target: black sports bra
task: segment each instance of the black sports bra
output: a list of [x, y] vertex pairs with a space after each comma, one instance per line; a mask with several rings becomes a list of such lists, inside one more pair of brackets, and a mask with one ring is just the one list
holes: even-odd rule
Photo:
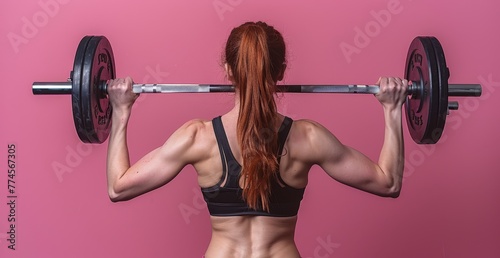
[[[214, 186], [201, 189], [209, 211], [212, 216], [233, 216], [254, 215], [280, 217], [288, 217], [297, 215], [301, 200], [302, 200], [305, 188], [299, 189], [288, 186], [281, 177], [279, 171], [276, 172], [277, 176], [277, 180], [271, 180], [271, 194], [269, 198], [269, 212], [251, 209], [242, 198], [242, 189], [239, 185], [239, 176], [241, 172], [241, 166], [234, 157], [232, 153], [222, 123], [220, 116], [213, 119], [212, 122], [217, 140], [222, 161], [223, 172], [220, 181]], [[278, 132], [279, 149], [278, 153], [282, 153], [284, 144], [286, 140], [293, 121], [293, 120], [286, 116]], [[278, 163], [281, 157], [278, 154]], [[221, 184], [226, 181], [224, 186]]]

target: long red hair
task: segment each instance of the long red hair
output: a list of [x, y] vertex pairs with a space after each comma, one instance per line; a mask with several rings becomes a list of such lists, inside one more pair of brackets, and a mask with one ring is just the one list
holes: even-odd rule
[[278, 116], [275, 100], [276, 89], [276, 83], [283, 75], [286, 60], [285, 55], [286, 50], [282, 35], [272, 27], [263, 22], [247, 22], [231, 31], [225, 50], [225, 63], [229, 66], [231, 74], [230, 79], [236, 88], [239, 95], [240, 107], [237, 125], [237, 136], [243, 159], [241, 175], [244, 179], [243, 184], [243, 197], [249, 206], [254, 209], [261, 209], [269, 211], [270, 180], [275, 176], [278, 169], [277, 155], [278, 149], [278, 135], [276, 127]]

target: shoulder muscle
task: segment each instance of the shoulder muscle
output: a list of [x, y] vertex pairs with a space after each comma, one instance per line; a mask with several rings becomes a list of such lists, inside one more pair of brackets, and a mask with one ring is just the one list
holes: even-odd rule
[[[203, 146], [209, 144], [209, 135], [211, 126], [209, 121], [195, 119], [187, 122], [177, 129], [164, 144], [161, 148], [162, 152], [171, 158], [178, 158], [182, 157], [185, 158], [186, 163], [196, 162], [202, 152]], [[168, 153], [172, 154], [175, 153], [177, 157], [173, 157]]]
[[327, 158], [330, 159], [340, 158], [344, 147], [341, 143], [331, 132], [318, 122], [311, 120], [298, 120], [294, 122], [294, 130], [293, 135], [294, 139], [299, 145], [304, 147], [304, 156], [307, 160], [309, 162], [313, 164], [319, 164]]

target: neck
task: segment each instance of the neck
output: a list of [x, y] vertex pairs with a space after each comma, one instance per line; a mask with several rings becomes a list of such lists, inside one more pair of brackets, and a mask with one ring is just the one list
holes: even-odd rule
[[234, 106], [228, 113], [227, 111], [227, 115], [232, 116], [237, 118], [239, 116], [240, 108], [240, 100], [239, 93], [236, 89], [235, 91], [234, 98]]
[[228, 114], [236, 115], [237, 116], [239, 115], [240, 105], [240, 99], [238, 90], [235, 90], [234, 99], [234, 106], [231, 111], [228, 112]]

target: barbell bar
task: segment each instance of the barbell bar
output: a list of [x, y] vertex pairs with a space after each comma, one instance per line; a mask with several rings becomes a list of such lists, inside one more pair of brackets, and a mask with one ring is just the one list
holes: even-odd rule
[[[435, 37], [416, 37], [411, 43], [407, 57], [405, 71], [405, 78], [412, 82], [408, 89], [408, 95], [405, 105], [408, 128], [413, 140], [419, 144], [433, 144], [438, 142], [444, 129], [445, 120], [450, 110], [457, 110], [459, 106], [457, 101], [448, 101], [448, 97], [479, 97], [483, 91], [480, 84], [448, 84], [449, 72], [441, 45]], [[67, 82], [34, 82], [32, 86], [33, 95], [50, 95], [71, 94], [74, 120], [79, 138], [85, 143], [102, 143], [107, 139], [111, 125], [111, 107], [106, 91], [108, 79], [115, 79], [115, 66], [113, 53], [109, 42], [105, 36], [85, 36], [80, 42], [75, 57], [73, 69]], [[133, 84], [133, 93], [195, 93], [234, 92], [234, 87], [230, 85], [216, 84], [160, 84]], [[278, 85], [279, 92], [296, 93], [337, 93], [360, 94], [376, 94], [380, 91], [378, 85], [346, 84], [344, 85]]]
[[[205, 93], [228, 92], [234, 92], [234, 86], [222, 84], [133, 84], [132, 89], [134, 93]], [[379, 85], [362, 85], [355, 84], [351, 85], [278, 85], [279, 91], [289, 93], [337, 93], [360, 94], [377, 94], [379, 91]], [[32, 86], [33, 95], [58, 95], [71, 94], [72, 90], [72, 82], [34, 82]], [[477, 84], [449, 84], [448, 92], [448, 96], [476, 96], [481, 93], [481, 85]], [[408, 94], [413, 96], [417, 94], [420, 86], [413, 85], [409, 85]], [[106, 85], [101, 85], [101, 91], [106, 92]]]

